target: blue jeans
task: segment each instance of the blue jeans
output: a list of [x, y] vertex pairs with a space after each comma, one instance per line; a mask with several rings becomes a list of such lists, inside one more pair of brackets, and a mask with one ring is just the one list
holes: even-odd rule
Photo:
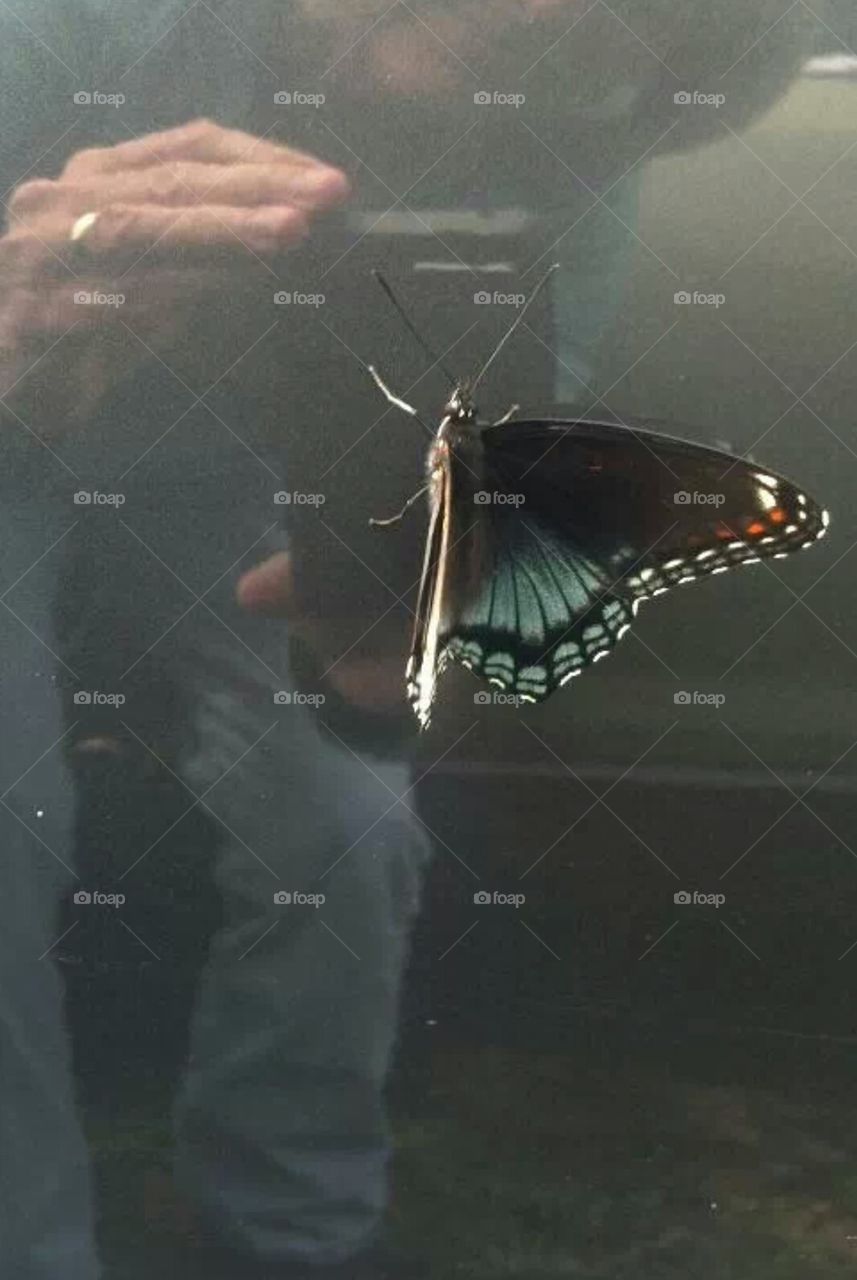
[[[50, 553], [28, 576], [30, 613], [20, 615], [78, 673], [82, 654], [87, 688], [117, 693], [128, 665], [135, 662], [135, 694], [106, 715], [124, 721], [141, 750], [151, 749], [201, 803], [221, 834], [211, 850], [212, 874], [223, 898], [223, 926], [212, 942], [193, 1013], [190, 1056], [174, 1111], [177, 1178], [197, 1205], [231, 1243], [262, 1259], [323, 1262], [343, 1259], [374, 1237], [386, 1203], [389, 1150], [383, 1091], [395, 1033], [400, 982], [429, 846], [408, 807], [409, 772], [404, 765], [351, 754], [322, 725], [325, 710], [297, 699], [282, 622], [244, 617], [234, 599], [237, 566], [185, 614], [158, 598], [157, 579], [121, 572], [134, 542], [114, 516], [139, 532], [140, 522], [131, 504], [118, 512], [79, 512], [81, 528], [73, 575]], [[72, 788], [56, 742], [64, 728], [52, 672], [57, 664], [23, 625], [3, 611], [4, 716], [12, 729], [1, 734], [4, 788], [46, 753], [6, 797], [21, 819], [0, 808], [5, 875], [0, 898], [0, 1031], [4, 1080], [0, 1098], [0, 1262], [20, 1280], [92, 1280], [97, 1276], [87, 1155], [75, 1109], [57, 973], [46, 953], [56, 939], [55, 903], [73, 879]], [[172, 505], [159, 491], [157, 503], [171, 526], [166, 544], [144, 538], [156, 564], [171, 558], [185, 584], [201, 594], [230, 564], [221, 531], [239, 552], [254, 544], [252, 564], [283, 545], [277, 532], [257, 540], [271, 515], [233, 497], [227, 512], [185, 501]], [[51, 530], [24, 510], [5, 514], [14, 563], [26, 568], [52, 543]], [[141, 689], [157, 701], [163, 679], [180, 691], [179, 722], [164, 726], [176, 749], [165, 758]], [[73, 623], [76, 635], [49, 636], [52, 596], [72, 581], [74, 594], [59, 631]], [[116, 885], [133, 905], [134, 884], [146, 875], [146, 858], [131, 853]]]

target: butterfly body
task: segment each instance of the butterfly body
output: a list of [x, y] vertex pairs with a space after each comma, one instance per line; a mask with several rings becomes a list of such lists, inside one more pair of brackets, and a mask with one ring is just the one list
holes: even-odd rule
[[491, 570], [489, 521], [484, 507], [475, 496], [484, 490], [485, 454], [482, 438], [483, 426], [478, 423], [475, 408], [464, 387], [458, 387], [448, 401], [427, 457], [429, 512], [429, 528], [417, 609], [417, 624], [406, 676], [410, 698], [422, 725], [427, 725], [438, 675], [449, 656], [439, 640], [450, 631], [466, 602]]

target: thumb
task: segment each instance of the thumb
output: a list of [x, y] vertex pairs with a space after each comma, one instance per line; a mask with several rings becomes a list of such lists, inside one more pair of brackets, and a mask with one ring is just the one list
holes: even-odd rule
[[241, 575], [236, 587], [236, 598], [239, 604], [249, 612], [281, 617], [288, 613], [293, 589], [293, 578], [290, 554], [284, 551], [279, 551]]

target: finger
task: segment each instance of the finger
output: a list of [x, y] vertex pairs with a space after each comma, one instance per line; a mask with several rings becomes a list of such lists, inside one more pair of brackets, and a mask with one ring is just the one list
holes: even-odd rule
[[248, 164], [220, 165], [180, 162], [168, 167], [160, 166], [140, 172], [118, 175], [107, 184], [103, 174], [89, 181], [35, 182], [23, 185], [14, 197], [13, 206], [17, 213], [61, 202], [81, 210], [101, 208], [107, 195], [112, 202], [185, 206], [199, 202], [252, 207], [262, 204], [295, 204], [312, 210], [341, 202], [348, 195], [349, 183], [339, 170], [318, 165], [311, 168]]
[[34, 335], [108, 328], [121, 329], [123, 324], [153, 328], [162, 339], [183, 326], [190, 305], [216, 301], [218, 297], [235, 295], [235, 271], [215, 270], [164, 269], [157, 267], [118, 279], [106, 270], [94, 275], [90, 262], [88, 273], [70, 280], [66, 269], [59, 267], [52, 276], [12, 287], [6, 293], [0, 315], [0, 346], [4, 335]]
[[286, 552], [278, 552], [241, 576], [236, 588], [236, 598], [239, 604], [250, 612], [265, 614], [271, 616], [282, 616], [288, 612], [293, 585], [290, 555]]
[[[102, 209], [81, 243], [87, 258], [126, 249], [144, 251], [152, 247], [177, 248], [227, 246], [236, 247], [240, 245], [256, 253], [268, 253], [290, 248], [304, 240], [309, 232], [308, 218], [303, 210], [286, 205], [255, 208], [237, 208], [233, 206], [203, 205], [176, 208], [153, 204], [126, 204], [117, 202]], [[33, 224], [43, 240], [67, 241], [70, 227], [69, 214], [56, 211]]]
[[324, 167], [288, 169], [259, 165], [216, 166], [181, 163], [171, 168], [164, 167], [137, 173], [119, 175], [107, 184], [103, 175], [84, 181], [37, 179], [22, 183], [12, 194], [8, 206], [14, 225], [28, 227], [44, 235], [50, 229], [43, 219], [60, 218], [69, 227], [82, 212], [101, 209], [108, 203], [151, 205], [158, 204], [178, 208], [204, 203], [210, 206], [231, 205], [254, 208], [260, 205], [295, 205], [311, 211], [319, 211], [340, 204], [348, 196], [349, 182], [339, 170]]
[[[175, 300], [171, 308], [167, 299], [153, 297], [140, 297], [129, 291], [122, 292], [112, 285], [89, 281], [82, 288], [78, 281], [72, 286], [12, 291], [0, 314], [0, 349], [32, 341], [41, 342], [46, 336], [62, 338], [63, 347], [85, 345], [96, 332], [101, 336], [116, 334], [120, 346], [137, 345], [130, 333], [148, 332], [156, 335], [159, 342], [177, 341], [180, 331], [183, 299]], [[139, 346], [140, 352], [145, 353], [146, 347]]]
[[71, 335], [80, 328], [87, 329], [116, 321], [116, 306], [105, 303], [100, 305], [97, 297], [98, 289], [64, 288], [13, 288], [6, 296], [0, 322], [0, 345], [13, 345], [22, 339], [48, 334]]
[[120, 170], [151, 167], [155, 163], [184, 159], [216, 164], [232, 164], [243, 161], [262, 164], [282, 164], [307, 167], [319, 165], [316, 158], [295, 148], [255, 136], [242, 130], [225, 128], [208, 119], [198, 119], [180, 126], [105, 148], [92, 148], [75, 153], [67, 164], [65, 172], [74, 173], [82, 169], [93, 172], [114, 173]]

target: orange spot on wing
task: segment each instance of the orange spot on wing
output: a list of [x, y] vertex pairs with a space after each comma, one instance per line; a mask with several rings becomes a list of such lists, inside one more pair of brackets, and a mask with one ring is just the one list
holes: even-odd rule
[[786, 522], [787, 518], [787, 514], [782, 508], [775, 508], [769, 513], [768, 518], [771, 523], [776, 524], [782, 524]]
[[747, 527], [746, 531], [748, 535], [755, 536], [762, 536], [765, 532], [765, 525], [758, 521], [755, 521]]

